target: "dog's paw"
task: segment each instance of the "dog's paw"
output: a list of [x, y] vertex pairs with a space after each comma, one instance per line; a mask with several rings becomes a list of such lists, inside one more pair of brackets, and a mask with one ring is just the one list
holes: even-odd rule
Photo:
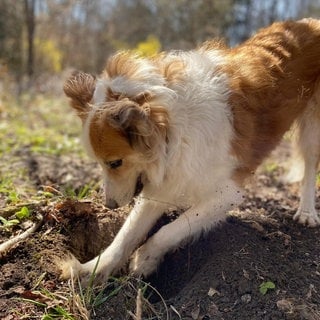
[[102, 269], [95, 272], [94, 271], [90, 271], [85, 268], [83, 268], [83, 269], [79, 276], [81, 284], [84, 287], [88, 287], [93, 285], [96, 286], [102, 286], [106, 284], [111, 273]]
[[294, 214], [293, 219], [301, 224], [311, 227], [316, 227], [320, 225], [320, 218], [316, 210], [315, 209], [309, 210], [304, 210], [300, 208], [299, 208], [295, 215]]
[[97, 261], [93, 260], [86, 263], [82, 264], [73, 256], [69, 256], [66, 260], [61, 260], [57, 263], [59, 268], [61, 271], [61, 279], [67, 280], [71, 278], [76, 279], [77, 277], [80, 281], [82, 286], [86, 287], [93, 284], [96, 285], [102, 285], [106, 283], [111, 272], [107, 267], [100, 265], [97, 266]]
[[[153, 248], [153, 250], [150, 250], [150, 249], [147, 242], [146, 244], [137, 249], [133, 255], [130, 262], [130, 271], [133, 275], [138, 276], [145, 276], [145, 277], [151, 274], [156, 270], [158, 265], [161, 261], [162, 256], [158, 253], [156, 248]], [[159, 254], [154, 254], [157, 253]]]
[[82, 264], [72, 255], [71, 255], [66, 258], [62, 260], [63, 259], [58, 259], [54, 262], [60, 271], [60, 278], [64, 280], [77, 277], [80, 273], [82, 268]]

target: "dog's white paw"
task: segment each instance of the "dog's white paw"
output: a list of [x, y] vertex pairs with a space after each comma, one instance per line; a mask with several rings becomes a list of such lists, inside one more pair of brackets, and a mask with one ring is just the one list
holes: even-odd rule
[[155, 248], [150, 249], [151, 245], [149, 247], [148, 242], [135, 251], [130, 262], [130, 269], [131, 273], [137, 276], [147, 276], [151, 274], [156, 270], [158, 265], [161, 261], [162, 256], [160, 254], [159, 256], [159, 251]]
[[293, 219], [301, 224], [312, 227], [315, 227], [320, 225], [320, 218], [316, 210], [314, 209], [308, 210], [304, 210], [300, 208], [299, 208], [295, 215], [294, 214]]
[[87, 286], [92, 284], [97, 285], [105, 285], [108, 279], [111, 274], [111, 269], [106, 266], [100, 265], [96, 268], [91, 262], [93, 262], [91, 260], [90, 262], [82, 265], [82, 268], [79, 276], [80, 278], [81, 284], [86, 287]]
[[57, 267], [60, 271], [60, 275], [61, 279], [65, 279], [64, 280], [77, 277], [81, 272], [82, 265], [73, 255], [69, 255], [67, 258], [63, 259], [56, 259], [55, 263]]
[[95, 259], [86, 263], [81, 264], [73, 255], [66, 260], [59, 262], [58, 265], [61, 271], [61, 279], [79, 278], [82, 285], [85, 287], [92, 283], [95, 285], [102, 285], [106, 283], [110, 275], [112, 270], [105, 265], [97, 265], [97, 259]]

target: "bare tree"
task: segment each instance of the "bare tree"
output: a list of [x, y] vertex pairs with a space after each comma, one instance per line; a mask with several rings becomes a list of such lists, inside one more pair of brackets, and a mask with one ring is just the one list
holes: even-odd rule
[[277, 20], [300, 18], [304, 16], [318, 16], [320, 9], [320, 0], [271, 0], [267, 1], [251, 0], [140, 0], [28, 0], [20, 1], [0, 0], [0, 63], [5, 63], [13, 74], [17, 74], [17, 79], [25, 74], [31, 79], [46, 73], [50, 73], [53, 69], [48, 68], [52, 62], [48, 59], [58, 52], [61, 56], [61, 68], [74, 67], [91, 72], [98, 72], [102, 70], [108, 55], [119, 49], [128, 49], [136, 47], [138, 43], [144, 41], [151, 35], [156, 36], [160, 40], [162, 49], [187, 49], [192, 48], [207, 39], [215, 37], [226, 37], [231, 44], [236, 44], [250, 36], [257, 29]]
[[28, 45], [27, 54], [27, 74], [29, 78], [30, 79], [31, 79], [34, 73], [34, 44], [35, 24], [36, 26], [35, 19], [35, 6], [36, 0], [24, 0], [25, 8], [25, 14], [27, 30], [27, 47]]

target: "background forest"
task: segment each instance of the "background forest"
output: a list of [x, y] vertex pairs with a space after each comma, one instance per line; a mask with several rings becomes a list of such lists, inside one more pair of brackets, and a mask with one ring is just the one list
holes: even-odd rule
[[[98, 255], [112, 240], [127, 215], [128, 207], [108, 211], [102, 204], [100, 168], [85, 155], [79, 139], [81, 128], [80, 120], [74, 115], [62, 90], [63, 81], [75, 69], [98, 74], [102, 71], [107, 57], [118, 50], [136, 50], [145, 55], [152, 55], [162, 50], [175, 49], [188, 50], [213, 37], [223, 37], [229, 45], [234, 46], [246, 39], [259, 28], [278, 20], [320, 17], [320, 0], [0, 0], [0, 319], [9, 320], [37, 319], [100, 320], [146, 319], [221, 320], [320, 320], [320, 228], [305, 229], [292, 222], [292, 217], [298, 206], [298, 184], [284, 185], [281, 181], [287, 163], [291, 160], [290, 135], [286, 136], [278, 151], [261, 167], [244, 203], [219, 229], [167, 257], [155, 275], [146, 282], [123, 275], [109, 280], [104, 289], [92, 287], [82, 288], [80, 284], [61, 280], [55, 259], [71, 252], [83, 262]], [[320, 174], [318, 178], [317, 207], [320, 211]]]
[[309, 16], [318, 17], [320, 12], [320, 0], [179, 0], [175, 1], [165, 0], [0, 0], [0, 86], [4, 86], [5, 78], [15, 85], [16, 94], [31, 86], [36, 90], [41, 91], [53, 90], [53, 79], [63, 71], [72, 68], [80, 69], [88, 72], [99, 73], [102, 69], [107, 56], [119, 49], [137, 49], [146, 54], [152, 54], [158, 51], [170, 49], [190, 49], [208, 38], [224, 37], [232, 46], [249, 37], [255, 30], [276, 20], [293, 19]]

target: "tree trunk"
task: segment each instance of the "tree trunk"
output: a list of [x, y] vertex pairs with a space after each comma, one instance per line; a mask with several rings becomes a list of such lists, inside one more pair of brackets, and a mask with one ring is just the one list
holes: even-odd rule
[[27, 27], [27, 74], [29, 78], [30, 81], [34, 73], [34, 44], [35, 22], [35, 4], [36, 0], [24, 0], [25, 6], [26, 23]]

